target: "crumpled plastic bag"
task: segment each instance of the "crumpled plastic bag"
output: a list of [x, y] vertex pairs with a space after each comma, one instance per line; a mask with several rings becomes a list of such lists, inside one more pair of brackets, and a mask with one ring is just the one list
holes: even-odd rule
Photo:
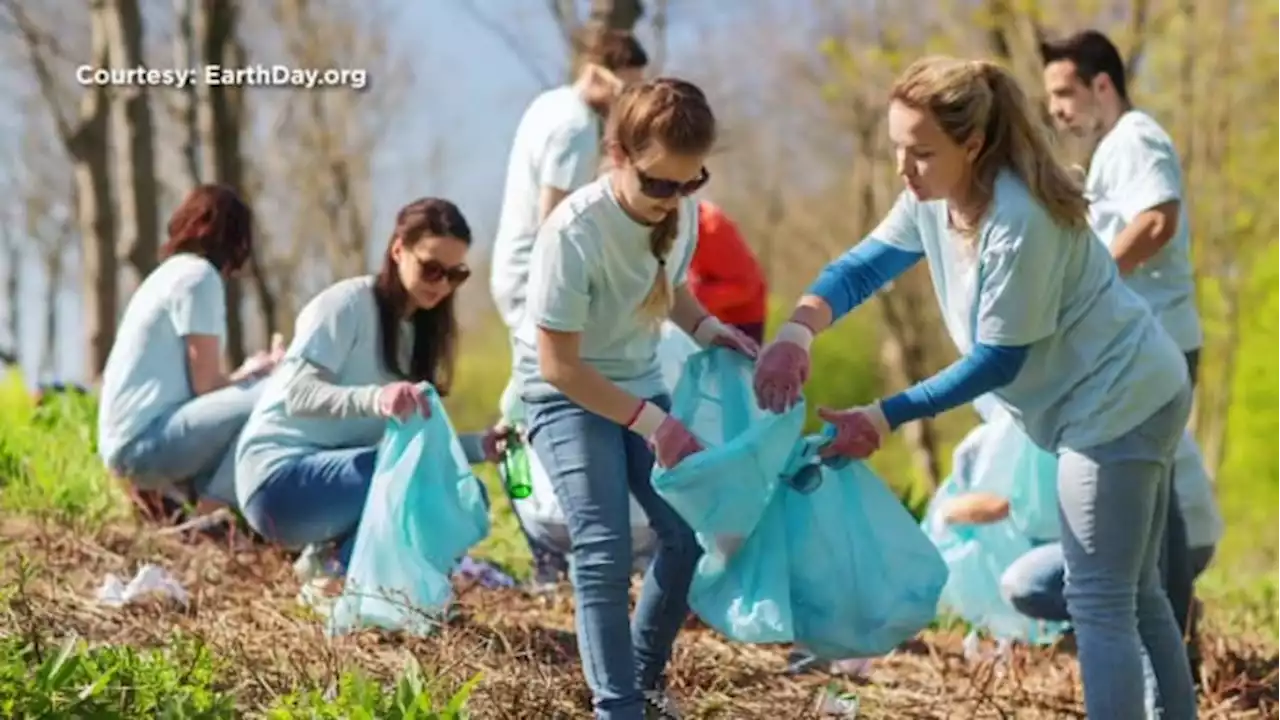
[[154, 564], [144, 564], [127, 584], [118, 576], [113, 573], [108, 574], [96, 593], [97, 600], [105, 606], [119, 608], [134, 602], [147, 596], [157, 596], [172, 599], [185, 607], [189, 602], [189, 595], [181, 583], [166, 570]]
[[691, 526], [706, 553], [698, 565], [689, 594], [690, 606], [704, 621], [733, 640], [754, 643], [794, 642], [825, 659], [872, 657], [886, 653], [924, 628], [933, 618], [948, 571], [940, 556], [898, 499], [863, 462], [842, 460], [819, 462], [817, 452], [831, 434], [803, 437], [804, 403], [780, 415], [758, 409], [751, 384], [752, 363], [730, 349], [713, 348], [691, 357], [673, 395], [672, 415], [685, 424], [707, 447], [670, 469], [655, 468], [652, 481], [656, 491]]
[[473, 473], [452, 424], [434, 388], [424, 386], [431, 411], [429, 419], [416, 414], [406, 422], [390, 421], [378, 450], [373, 478], [356, 536], [343, 590], [329, 617], [328, 631], [332, 636], [369, 626], [421, 635], [430, 634], [452, 598], [451, 571], [468, 550], [489, 533], [489, 517], [478, 479]]

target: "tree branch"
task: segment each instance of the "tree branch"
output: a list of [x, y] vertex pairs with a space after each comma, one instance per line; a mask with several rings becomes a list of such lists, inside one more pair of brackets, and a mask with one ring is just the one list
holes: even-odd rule
[[[473, 1], [459, 2], [459, 7], [475, 22], [483, 28], [494, 34], [520, 62], [522, 66], [538, 83], [542, 89], [549, 89], [554, 85], [540, 68], [537, 61], [532, 55], [524, 44], [519, 41], [513, 32], [482, 12]], [[552, 6], [554, 11], [555, 7], [554, 0]]]
[[76, 132], [67, 118], [59, 102], [56, 91], [57, 85], [45, 54], [44, 48], [49, 47], [44, 35], [28, 16], [16, 0], [0, 0], [12, 19], [22, 39], [30, 59], [40, 93], [46, 104], [54, 121], [60, 138], [66, 143], [70, 143]]

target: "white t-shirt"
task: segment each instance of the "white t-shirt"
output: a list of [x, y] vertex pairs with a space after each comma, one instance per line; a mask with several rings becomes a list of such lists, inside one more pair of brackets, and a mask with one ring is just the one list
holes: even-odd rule
[[540, 222], [539, 201], [544, 186], [571, 193], [596, 177], [599, 165], [600, 120], [573, 86], [564, 86], [541, 93], [530, 105], [520, 120], [509, 157], [501, 212], [491, 260], [490, 290], [501, 316], [510, 329], [517, 328], [524, 307], [530, 255]]
[[683, 286], [697, 240], [697, 206], [691, 198], [684, 198], [679, 205], [679, 228], [672, 248], [661, 270], [649, 247], [651, 228], [635, 221], [622, 209], [613, 193], [608, 177], [602, 177], [570, 195], [557, 207], [540, 230], [532, 258], [528, 290], [528, 308], [514, 338], [514, 375], [523, 397], [551, 396], [559, 392], [540, 376], [536, 342], [539, 328], [579, 333], [582, 358], [609, 379], [643, 399], [667, 393], [656, 354], [660, 329], [645, 323], [638, 311], [660, 271], [666, 272], [672, 288]]
[[181, 252], [161, 263], [140, 285], [129, 301], [117, 329], [117, 334], [103, 373], [98, 420], [99, 454], [109, 468], [114, 466], [124, 448], [165, 412], [175, 409], [194, 397], [189, 378], [185, 337], [197, 335], [218, 337], [220, 348], [226, 339], [226, 300], [223, 280], [216, 268], [203, 257]]
[[[379, 417], [295, 417], [286, 411], [287, 390], [306, 362], [332, 373], [336, 385], [351, 387], [383, 385], [402, 379], [389, 373], [382, 360], [381, 331], [373, 289], [375, 277], [366, 275], [339, 281], [311, 299], [298, 315], [293, 339], [281, 363], [267, 380], [262, 394], [241, 433], [237, 449], [237, 496], [243, 505], [270, 475], [288, 460], [318, 450], [375, 446], [382, 437], [388, 421]], [[398, 362], [405, 368], [412, 349], [413, 336], [411, 324], [399, 323]]]
[[1087, 227], [1075, 230], [1058, 226], [1015, 174], [1006, 170], [997, 176], [991, 207], [980, 228], [977, 243], [975, 291], [964, 291], [973, 268], [957, 259], [965, 255], [951, 234], [945, 201], [921, 202], [906, 190], [870, 237], [903, 250], [925, 253], [948, 332], [961, 352], [968, 353], [975, 341], [987, 345], [1030, 346], [1026, 362], [1014, 382], [994, 392], [1035, 442], [1045, 448], [1085, 449], [1115, 439], [1144, 421], [1171, 400], [1188, 379], [1183, 355], [1151, 314], [1142, 299], [1124, 285], [1106, 248]]
[[1141, 212], [1173, 200], [1180, 201], [1177, 228], [1174, 235], [1164, 247], [1125, 278], [1126, 283], [1144, 299], [1183, 352], [1201, 348], [1203, 335], [1196, 303], [1193, 266], [1190, 256], [1190, 240], [1187, 204], [1179, 158], [1170, 138], [1153, 118], [1135, 109], [1124, 114], [1102, 140], [1093, 154], [1087, 178], [1086, 190], [1090, 203], [1090, 222], [1095, 232], [1104, 243], [1111, 247], [1119, 233]]

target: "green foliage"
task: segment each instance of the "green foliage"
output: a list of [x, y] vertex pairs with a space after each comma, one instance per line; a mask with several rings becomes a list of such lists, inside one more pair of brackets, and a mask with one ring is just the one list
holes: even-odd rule
[[122, 497], [96, 455], [96, 402], [92, 396], [69, 393], [51, 397], [39, 407], [17, 373], [9, 373], [0, 383], [0, 492], [0, 508], [52, 515], [63, 521], [94, 524], [122, 516], [125, 509]]
[[295, 718], [307, 718], [311, 720], [462, 720], [468, 716], [464, 708], [482, 676], [477, 674], [454, 691], [427, 677], [416, 659], [410, 658], [403, 673], [393, 688], [387, 689], [380, 683], [359, 672], [348, 673], [341, 678], [331, 700], [327, 693], [315, 689], [283, 696], [265, 716], [267, 720], [291, 720]]
[[143, 718], [184, 718], [207, 720], [234, 717], [234, 696], [217, 684], [218, 660], [195, 640], [175, 635], [170, 646], [162, 650], [139, 650], [126, 646], [90, 646], [73, 634], [56, 646], [43, 646], [39, 638], [10, 636], [0, 639], [0, 715], [10, 718], [101, 718], [105, 720]]

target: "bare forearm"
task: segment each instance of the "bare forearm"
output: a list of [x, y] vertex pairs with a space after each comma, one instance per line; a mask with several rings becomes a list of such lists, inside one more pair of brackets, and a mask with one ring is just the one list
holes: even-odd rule
[[796, 307], [791, 316], [790, 321], [806, 326], [816, 335], [828, 328], [832, 321], [833, 314], [830, 305], [822, 298], [816, 295], [805, 295], [798, 302]]
[[669, 314], [670, 320], [679, 328], [692, 336], [697, 326], [709, 313], [692, 294], [687, 285], [683, 285], [675, 290], [672, 308]]
[[588, 364], [579, 361], [554, 368], [548, 368], [551, 372], [544, 371], [548, 381], [570, 400], [585, 409], [609, 419], [625, 427], [632, 421], [641, 402], [640, 398], [624, 390]]
[[1111, 244], [1111, 253], [1121, 274], [1128, 275], [1154, 256], [1172, 239], [1177, 227], [1177, 205], [1173, 203], [1172, 207], [1163, 206], [1140, 213], [1122, 230], [1116, 236]]

